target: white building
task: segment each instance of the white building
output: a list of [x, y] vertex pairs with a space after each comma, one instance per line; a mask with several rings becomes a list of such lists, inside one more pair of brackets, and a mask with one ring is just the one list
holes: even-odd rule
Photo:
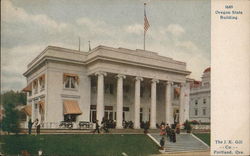
[[182, 123], [189, 118], [189, 85], [185, 78], [191, 73], [186, 70], [186, 63], [174, 60], [171, 58], [161, 56], [154, 52], [139, 50], [133, 50], [122, 48], [114, 48], [103, 46], [99, 46], [88, 52], [77, 51], [53, 46], [48, 46], [44, 51], [35, 58], [32, 62], [28, 64], [27, 71], [23, 74], [27, 79], [27, 87], [23, 89], [27, 93], [27, 107], [23, 110], [34, 120], [39, 117], [44, 127], [50, 128], [57, 127], [60, 121], [72, 121], [76, 123], [80, 121], [94, 122], [97, 118], [100, 122], [104, 116], [109, 119], [115, 120], [117, 125], [116, 128], [122, 128], [122, 121], [134, 121], [134, 128], [139, 128], [141, 121], [150, 121], [150, 128], [155, 128], [157, 123], [165, 122], [170, 124], [176, 121]]
[[190, 106], [189, 113], [190, 120], [195, 120], [199, 122], [208, 123], [210, 123], [210, 75], [211, 69], [210, 67], [206, 69], [205, 69], [202, 76], [202, 81], [193, 81], [192, 85], [191, 83], [190, 98]]

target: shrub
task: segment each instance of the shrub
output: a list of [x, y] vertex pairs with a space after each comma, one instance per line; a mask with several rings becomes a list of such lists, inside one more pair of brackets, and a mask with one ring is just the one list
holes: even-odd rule
[[192, 123], [190, 124], [197, 125], [200, 123], [198, 121], [194, 120], [190, 122]]
[[188, 132], [186, 133], [190, 133], [192, 129], [191, 124], [187, 119], [184, 124], [184, 129]]

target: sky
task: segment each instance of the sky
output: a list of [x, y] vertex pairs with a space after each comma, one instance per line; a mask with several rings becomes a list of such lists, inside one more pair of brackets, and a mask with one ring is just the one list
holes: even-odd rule
[[27, 69], [28, 62], [30, 62], [49, 45], [57, 46], [72, 49], [78, 49], [79, 45], [78, 38], [81, 37], [81, 51], [88, 51], [88, 41], [91, 40], [91, 47], [93, 48], [99, 45], [103, 45], [116, 48], [121, 47], [131, 49], [143, 49], [143, 27], [144, 17], [143, 4], [147, 1], [146, 12], [150, 26], [146, 34], [146, 50], [156, 52], [161, 55], [173, 58], [175, 60], [187, 62], [187, 69], [193, 73], [188, 77], [200, 80], [204, 69], [210, 66], [210, 27], [211, 23], [210, 12], [210, 0], [125, 0], [121, 1], [111, 0], [104, 0], [100, 1], [96, 0], [70, 0], [72, 1], [64, 0], [1, 0], [1, 87], [2, 91], [13, 90], [20, 90], [26, 86], [26, 78], [22, 75]]

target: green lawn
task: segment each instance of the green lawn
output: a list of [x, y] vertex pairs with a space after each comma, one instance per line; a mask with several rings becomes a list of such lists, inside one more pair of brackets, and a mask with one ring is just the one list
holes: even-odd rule
[[7, 136], [1, 136], [0, 138], [2, 153], [7, 154], [20, 154], [20, 150], [26, 150], [32, 154], [37, 154], [37, 151], [41, 148], [45, 155], [86, 155], [90, 156], [99, 155], [118, 156], [123, 154], [120, 153], [124, 152], [129, 155], [146, 155], [159, 153], [157, 145], [147, 136], [142, 134], [104, 134], [106, 135], [96, 134], [70, 135], [64, 134], [66, 135], [60, 134], [62, 135], [47, 135], [33, 136], [25, 135], [13, 136], [15, 135]]
[[194, 133], [194, 135], [201, 139], [203, 141], [208, 145], [210, 146], [210, 133]]

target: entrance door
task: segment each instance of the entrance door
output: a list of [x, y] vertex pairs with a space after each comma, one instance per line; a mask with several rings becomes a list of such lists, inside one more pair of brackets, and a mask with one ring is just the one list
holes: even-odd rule
[[90, 122], [95, 122], [96, 120], [96, 110], [91, 110], [90, 115]]
[[140, 122], [144, 121], [143, 120], [143, 108], [140, 108]]
[[179, 109], [175, 108], [173, 113], [174, 115], [174, 123], [179, 123]]
[[114, 115], [113, 111], [105, 110], [105, 116], [104, 114], [105, 119], [110, 120], [114, 120]]

